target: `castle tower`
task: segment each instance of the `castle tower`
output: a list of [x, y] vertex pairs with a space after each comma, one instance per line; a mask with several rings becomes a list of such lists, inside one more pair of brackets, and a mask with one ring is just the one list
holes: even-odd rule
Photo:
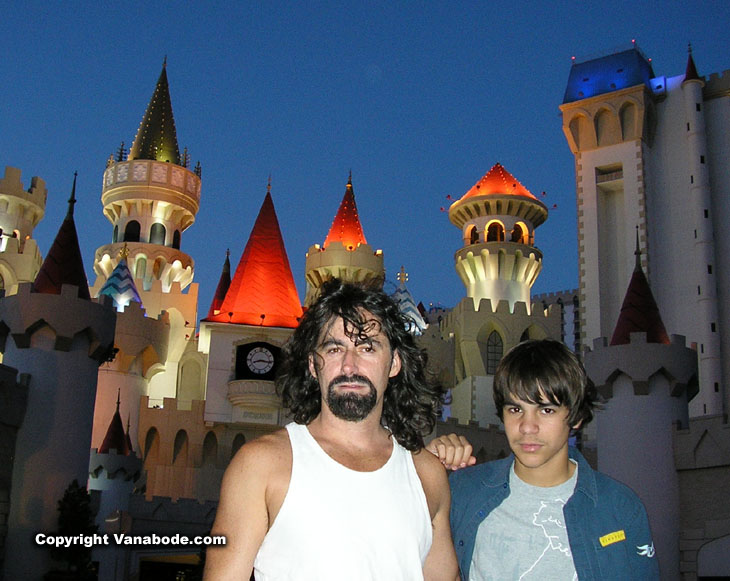
[[[127, 432], [125, 433], [120, 413], [120, 400], [118, 391], [116, 410], [109, 424], [101, 446], [97, 449], [92, 449], [89, 462], [89, 474], [88, 489], [101, 491], [99, 507], [96, 522], [100, 533], [110, 533], [131, 532], [127, 526], [130, 497], [142, 471], [142, 462], [136, 455], [130, 445]], [[93, 560], [99, 561], [99, 579], [127, 578], [126, 565], [124, 558], [117, 558], [123, 554], [127, 548], [116, 546], [101, 546], [94, 549]]]
[[0, 290], [5, 290], [6, 294], [15, 293], [17, 284], [34, 280], [41, 266], [42, 258], [36, 242], [32, 237], [34, 228], [44, 216], [47, 194], [45, 183], [40, 177], [32, 177], [30, 189], [25, 190], [20, 179], [21, 173], [19, 169], [6, 166], [4, 177], [0, 179]]
[[[140, 398], [148, 393], [149, 379], [162, 369], [168, 358], [170, 334], [170, 317], [167, 311], [154, 318], [147, 316], [134, 280], [127, 265], [127, 247], [126, 242], [120, 251], [120, 259], [112, 273], [99, 290], [98, 296], [109, 295], [118, 312], [114, 346], [115, 355], [112, 361], [105, 362], [99, 369], [99, 385], [96, 398], [92, 447], [101, 449], [107, 428], [108, 409], [113, 409], [115, 396], [121, 389], [122, 398], [125, 403], [123, 411], [130, 421], [135, 441], [137, 437]], [[138, 447], [132, 442], [131, 448]]]
[[[125, 262], [140, 301], [133, 301], [119, 316], [117, 346], [121, 356], [111, 364], [100, 370], [93, 446], [100, 446], [108, 418], [113, 414], [117, 386], [122, 385], [122, 414], [131, 414], [132, 433], [136, 434], [140, 396], [149, 395], [152, 405], [161, 405], [165, 397], [178, 397], [185, 355], [194, 339], [197, 316], [198, 285], [193, 282], [194, 260], [181, 250], [182, 233], [193, 224], [200, 202], [200, 165], [191, 170], [187, 152], [181, 155], [178, 146], [165, 62], [128, 156], [122, 146], [116, 156], [111, 158], [104, 173], [101, 199], [105, 215], [113, 225], [112, 242], [96, 249], [94, 266], [97, 277], [91, 296], [96, 296], [104, 289], [119, 297], [117, 288], [110, 289], [109, 281], [121, 275], [116, 269], [121, 262]], [[202, 392], [202, 378], [197, 378], [198, 392]], [[165, 322], [156, 321], [164, 311]]]
[[467, 297], [472, 298], [476, 307], [483, 298], [490, 302], [493, 310], [501, 300], [507, 301], [511, 311], [517, 302], [525, 303], [530, 311], [530, 290], [542, 267], [542, 254], [534, 245], [534, 230], [547, 219], [547, 208], [508, 172], [498, 162], [459, 200], [453, 203], [449, 209], [449, 220], [462, 230], [464, 245], [455, 255], [456, 269], [467, 290]]
[[727, 410], [730, 393], [725, 387], [730, 370], [723, 344], [730, 345], [730, 330], [720, 323], [730, 316], [726, 302], [730, 300], [730, 269], [718, 258], [730, 250], [730, 236], [724, 231], [730, 212], [726, 201], [730, 191], [730, 180], [725, 169], [728, 154], [727, 135], [728, 77], [712, 76], [707, 82], [699, 77], [691, 53], [684, 74], [672, 77], [656, 76], [649, 61], [635, 45], [627, 50], [584, 62], [573, 62], [562, 106], [563, 130], [575, 160], [579, 245], [579, 312], [583, 345], [590, 345], [595, 338], [610, 336], [615, 326], [624, 292], [633, 268], [633, 226], [638, 225], [641, 244], [647, 250], [642, 263], [668, 327], [685, 336], [697, 349], [700, 362], [700, 392], [690, 405], [691, 416], [717, 414]]
[[561, 333], [559, 308], [532, 308], [530, 290], [542, 267], [542, 255], [534, 244], [534, 230], [547, 219], [547, 208], [498, 163], [449, 209], [449, 220], [461, 230], [463, 245], [455, 254], [455, 268], [466, 288], [466, 297], [452, 310], [444, 316], [440, 326], [442, 338], [454, 343], [454, 387], [452, 391], [451, 415], [462, 423], [476, 421], [483, 425], [498, 423], [493, 401], [493, 377], [498, 363], [505, 352], [522, 340], [548, 337], [560, 340]]
[[384, 278], [383, 254], [381, 250], [373, 251], [372, 247], [367, 244], [359, 218], [350, 175], [344, 196], [329, 232], [322, 246], [316, 244], [310, 247], [306, 255], [305, 272], [307, 287], [305, 301], [306, 306], [311, 305], [316, 298], [319, 289], [323, 282], [331, 278], [337, 278], [351, 282], [359, 282]]
[[107, 298], [99, 304], [90, 300], [73, 217], [75, 181], [66, 216], [33, 285], [21, 283], [16, 294], [0, 300], [0, 326], [3, 330], [0, 340], [5, 362], [30, 375], [27, 415], [17, 434], [15, 462], [11, 491], [6, 554], [14, 556], [5, 563], [5, 579], [38, 579], [49, 570], [50, 555], [47, 547], [34, 545], [34, 533], [55, 530], [58, 515], [57, 504], [69, 484], [75, 479], [83, 485], [87, 479], [98, 366], [110, 357], [113, 345], [116, 313]]
[[686, 347], [683, 336], [668, 337], [648, 282], [641, 267], [637, 249], [636, 264], [610, 344], [604, 339], [594, 341], [594, 349], [585, 354], [586, 371], [606, 401], [605, 407], [597, 412], [598, 469], [631, 487], [639, 496], [647, 508], [662, 579], [679, 579], [680, 498], [679, 478], [675, 466], [673, 439], [675, 427], [689, 427], [688, 401], [696, 392], [697, 359], [694, 351]]
[[302, 315], [302, 309], [281, 234], [270, 190], [265, 198], [220, 309], [211, 308], [212, 315], [201, 321], [199, 342], [200, 350], [208, 355], [207, 384], [205, 408], [205, 422], [242, 423], [275, 426], [280, 423], [280, 402], [275, 390], [273, 381], [281, 347], [296, 327]]
[[694, 297], [697, 315], [700, 320], [699, 333], [692, 338], [699, 341], [699, 373], [702, 384], [713, 389], [703, 389], [693, 405], [696, 412], [707, 409], [727, 412], [728, 408], [723, 409], [722, 393], [716, 388], [722, 384], [721, 339], [722, 327], [718, 303], [717, 265], [713, 223], [709, 212], [712, 207], [709, 161], [707, 157], [708, 145], [707, 141], [703, 92], [706, 83], [698, 75], [690, 47], [685, 76], [680, 88], [684, 98], [684, 114], [686, 122], [686, 150], [688, 169], [690, 173], [689, 196], [691, 203], [691, 214], [685, 217], [694, 227], [693, 259], [688, 266], [694, 271], [687, 276], [697, 283], [697, 293]]

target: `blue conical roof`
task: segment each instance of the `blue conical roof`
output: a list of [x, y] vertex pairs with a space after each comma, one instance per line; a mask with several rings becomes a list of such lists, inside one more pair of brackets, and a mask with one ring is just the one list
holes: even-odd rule
[[107, 295], [112, 297], [118, 312], [122, 312], [127, 305], [132, 301], [143, 304], [135, 284], [134, 279], [128, 267], [126, 258], [122, 258], [113, 271], [100, 290], [99, 295]]

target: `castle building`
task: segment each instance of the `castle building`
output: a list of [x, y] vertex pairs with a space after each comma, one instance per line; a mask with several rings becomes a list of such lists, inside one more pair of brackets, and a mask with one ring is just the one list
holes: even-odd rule
[[730, 147], [726, 138], [730, 115], [730, 75], [713, 75], [707, 80], [699, 76], [690, 50], [685, 74], [673, 76], [655, 75], [651, 63], [635, 45], [625, 51], [572, 65], [562, 106], [563, 131], [575, 158], [578, 216], [581, 341], [590, 348], [594, 339], [611, 335], [620, 312], [621, 300], [633, 268], [633, 228], [638, 226], [640, 242], [646, 253], [641, 260], [668, 328], [684, 336], [696, 347], [700, 369], [700, 392], [690, 403], [691, 416], [727, 414], [730, 400], [730, 357], [725, 351], [730, 345], [730, 330], [727, 325], [730, 294], [730, 271], [725, 257], [730, 249], [730, 235], [724, 226], [729, 217], [730, 180], [726, 168]]
[[[273, 382], [282, 348], [324, 281], [331, 277], [382, 284], [385, 277], [383, 253], [367, 243], [356, 204], [351, 174], [328, 235], [306, 251], [304, 303], [299, 299], [274, 204], [270, 183], [234, 274], [227, 250], [214, 298], [200, 321], [192, 255], [181, 251], [182, 236], [201, 210], [201, 172], [178, 147], [165, 63], [129, 153], [122, 144], [103, 172], [102, 207], [111, 224], [111, 242], [96, 250], [93, 264], [97, 279], [89, 290], [73, 221], [73, 192], [67, 216], [44, 262], [31, 235], [45, 208], [46, 184], [38, 177], [24, 190], [18, 169], [8, 168], [0, 182], [0, 275], [6, 296], [0, 299], [0, 403], [0, 475], [0, 552], [15, 557], [4, 561], [4, 579], [41, 577], [51, 565], [48, 551], [28, 544], [33, 532], [55, 530], [56, 504], [71, 480], [87, 481], [99, 508], [96, 521], [102, 533], [206, 535], [213, 523], [222, 475], [231, 458], [243, 444], [288, 422]], [[727, 418], [725, 315], [730, 273], [723, 259], [730, 237], [722, 228], [728, 179], [722, 163], [728, 154], [730, 74], [699, 77], [691, 54], [684, 76], [658, 78], [637, 47], [572, 67], [563, 105], [563, 129], [576, 161], [580, 270], [579, 289], [530, 296], [544, 258], [536, 243], [536, 230], [549, 216], [544, 204], [498, 163], [449, 208], [449, 219], [458, 229], [454, 266], [466, 293], [455, 307], [424, 309], [407, 290], [404, 267], [394, 294], [420, 346], [427, 349], [432, 372], [451, 393], [451, 402], [435, 433], [462, 432], [473, 442], [479, 462], [510, 454], [492, 402], [492, 378], [503, 353], [525, 339], [558, 338], [581, 354], [606, 403], [593, 428], [580, 439], [590, 462], [636, 489], [649, 509], [664, 576], [675, 579], [730, 576], [725, 557], [730, 549], [730, 504], [720, 483], [730, 481], [730, 434]], [[200, 547], [117, 547], [94, 548], [101, 578], [189, 578], [200, 557]]]

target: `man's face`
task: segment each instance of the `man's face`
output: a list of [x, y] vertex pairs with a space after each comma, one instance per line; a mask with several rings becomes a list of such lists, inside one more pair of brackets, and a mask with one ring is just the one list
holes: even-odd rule
[[388, 339], [383, 332], [379, 321], [368, 312], [363, 312], [363, 318], [368, 322], [360, 334], [357, 329], [345, 328], [342, 318], [338, 317], [332, 319], [323, 329], [314, 355], [310, 356], [309, 363], [310, 372], [318, 379], [322, 393], [323, 401], [335, 416], [350, 421], [359, 421], [365, 418], [377, 407], [381, 410], [383, 396], [387, 387], [389, 378], [398, 374], [401, 366], [400, 358], [397, 352], [392, 352]]
[[566, 480], [569, 474], [568, 440], [571, 428], [567, 420], [569, 413], [567, 406], [551, 404], [543, 394], [539, 404], [524, 401], [511, 395], [507, 400], [503, 408], [503, 422], [510, 447], [515, 457], [515, 472], [523, 481], [536, 486], [552, 486], [560, 484]]

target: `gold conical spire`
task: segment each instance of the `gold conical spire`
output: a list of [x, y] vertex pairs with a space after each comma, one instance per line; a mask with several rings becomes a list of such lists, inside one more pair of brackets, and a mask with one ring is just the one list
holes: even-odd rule
[[177, 139], [166, 70], [166, 57], [154, 92], [146, 111], [127, 159], [147, 159], [173, 163], [179, 165], [181, 161]]

